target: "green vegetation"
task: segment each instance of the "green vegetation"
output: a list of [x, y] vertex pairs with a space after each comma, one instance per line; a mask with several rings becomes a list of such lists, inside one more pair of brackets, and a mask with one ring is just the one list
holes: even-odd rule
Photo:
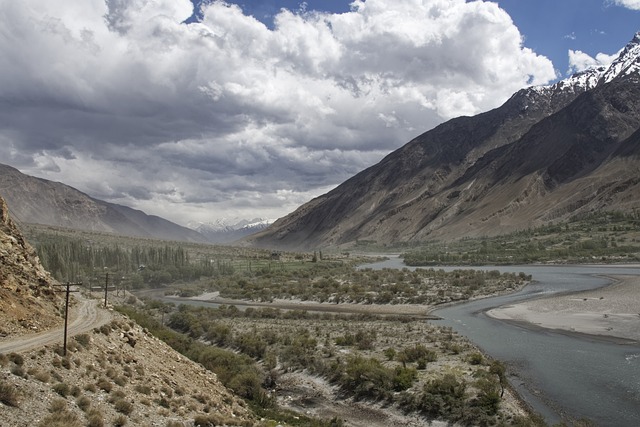
[[287, 274], [313, 269], [320, 263], [325, 269], [343, 265], [353, 265], [359, 261], [346, 255], [337, 257], [327, 257], [313, 253], [301, 253], [273, 252], [268, 250], [165, 241], [112, 235], [107, 233], [90, 232], [43, 226], [24, 225], [24, 234], [34, 246], [44, 267], [59, 281], [83, 281], [85, 285], [100, 288], [106, 283], [106, 273], [109, 273], [109, 284], [118, 288], [137, 289], [196, 282], [204, 278], [238, 276], [266, 275], [276, 272]]
[[110, 283], [118, 289], [165, 288], [165, 292], [185, 297], [198, 295], [204, 292], [217, 292], [223, 298], [263, 301], [278, 299], [335, 303], [384, 304], [412, 304], [433, 305], [511, 291], [523, 286], [529, 278], [523, 275], [501, 274], [496, 271], [484, 271], [462, 270], [451, 272], [429, 269], [420, 269], [415, 271], [390, 269], [380, 270], [356, 269], [354, 265], [365, 260], [343, 255], [339, 257], [328, 257], [323, 254], [274, 254], [261, 250], [173, 243], [110, 238], [104, 241], [86, 238], [92, 234], [53, 234], [46, 230], [35, 233], [36, 247], [44, 266], [60, 280], [81, 280], [100, 291], [106, 282], [105, 271], [110, 273]]
[[[269, 390], [277, 386], [282, 376], [292, 372], [301, 372], [320, 377], [340, 389], [344, 397], [359, 400], [376, 401], [433, 418], [458, 422], [465, 425], [492, 425], [498, 423], [510, 424], [508, 417], [500, 412], [502, 379], [490, 361], [481, 356], [468, 342], [455, 334], [450, 328], [433, 326], [423, 322], [412, 322], [405, 318], [385, 318], [372, 315], [331, 314], [280, 310], [269, 308], [239, 310], [233, 306], [214, 308], [181, 305], [177, 307], [149, 300], [144, 307], [122, 306], [117, 308], [177, 350], [216, 373], [220, 380], [237, 394], [249, 400], [252, 408], [260, 416], [283, 421], [285, 412], [278, 408]], [[444, 367], [446, 374], [439, 373], [442, 368], [430, 369], [430, 365], [437, 362]], [[158, 321], [163, 315], [167, 317], [167, 328]], [[538, 425], [526, 420], [520, 425]], [[322, 425], [308, 422], [296, 425]], [[487, 424], [479, 423], [475, 420], [486, 420]]]
[[574, 217], [565, 223], [549, 224], [541, 227], [524, 230], [501, 236], [445, 242], [430, 242], [408, 251], [403, 255], [405, 263], [412, 266], [448, 265], [516, 264], [551, 262], [558, 263], [595, 263], [636, 262], [640, 260], [640, 212], [629, 214], [614, 212], [601, 212]]

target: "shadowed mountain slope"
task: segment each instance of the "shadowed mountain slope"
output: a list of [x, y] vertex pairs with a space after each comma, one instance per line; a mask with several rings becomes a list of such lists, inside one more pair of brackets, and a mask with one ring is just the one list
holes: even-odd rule
[[247, 241], [258, 246], [305, 249], [336, 245], [348, 245], [362, 239], [384, 244], [499, 234], [567, 218], [576, 213], [605, 209], [614, 210], [629, 210], [640, 207], [638, 132], [640, 123], [640, 32], [609, 67], [588, 70], [549, 87], [534, 87], [521, 90], [499, 108], [473, 117], [462, 117], [451, 120], [423, 134], [389, 155], [380, 162], [351, 178], [330, 192], [307, 203], [291, 214], [279, 220], [266, 230], [250, 237]]

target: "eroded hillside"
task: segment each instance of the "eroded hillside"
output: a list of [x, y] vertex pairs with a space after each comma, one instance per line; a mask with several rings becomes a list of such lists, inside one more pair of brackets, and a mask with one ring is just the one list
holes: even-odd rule
[[[69, 339], [66, 354], [61, 344], [63, 335], [61, 326], [64, 302], [56, 288], [57, 284], [43, 268], [34, 252], [9, 216], [6, 203], [0, 198], [0, 319], [2, 337], [0, 341], [0, 426], [50, 426], [161, 425], [252, 425], [256, 422], [243, 400], [236, 397], [221, 384], [213, 373], [181, 355], [129, 319], [114, 312], [109, 316], [97, 316], [96, 326]], [[59, 334], [59, 344], [39, 346], [35, 343], [32, 350], [21, 354], [6, 350], [18, 341], [42, 336], [46, 329]], [[83, 305], [96, 303], [84, 301]], [[112, 321], [104, 323], [111, 316]]]

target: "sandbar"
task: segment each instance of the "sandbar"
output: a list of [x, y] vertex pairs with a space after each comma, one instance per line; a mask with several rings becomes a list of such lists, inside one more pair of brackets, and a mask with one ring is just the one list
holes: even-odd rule
[[599, 336], [621, 338], [633, 341], [640, 342], [640, 276], [615, 275], [609, 277], [614, 281], [611, 285], [599, 289], [568, 294], [564, 294], [532, 300], [516, 304], [503, 306], [487, 311], [487, 315], [498, 319], [510, 321], [523, 322], [545, 328]]

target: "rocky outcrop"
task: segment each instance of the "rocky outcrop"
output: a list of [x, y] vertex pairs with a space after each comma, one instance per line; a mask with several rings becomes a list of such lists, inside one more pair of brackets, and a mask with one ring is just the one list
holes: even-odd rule
[[0, 197], [0, 335], [4, 336], [47, 329], [61, 322], [60, 311], [61, 298], [55, 291], [54, 287], [57, 283], [42, 266], [34, 250], [26, 241], [9, 215], [9, 210], [5, 200]]

